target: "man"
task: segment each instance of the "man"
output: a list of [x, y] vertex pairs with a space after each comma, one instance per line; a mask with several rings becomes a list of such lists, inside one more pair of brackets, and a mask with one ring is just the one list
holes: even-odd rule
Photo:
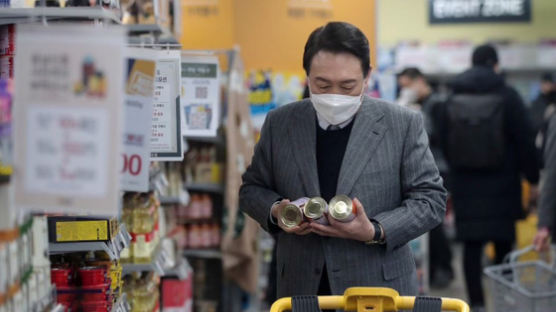
[[[432, 88], [424, 75], [418, 68], [412, 67], [408, 67], [399, 73], [397, 77], [398, 85], [401, 89], [398, 104], [408, 106], [421, 112], [424, 118], [426, 130], [429, 136], [430, 144], [430, 148], [436, 162], [437, 166], [444, 181], [444, 185], [449, 189], [448, 182], [449, 170], [438, 139], [438, 134], [434, 130], [434, 125], [432, 121], [432, 113], [436, 106], [445, 101], [445, 97], [439, 94], [434, 93]], [[429, 278], [431, 286], [435, 288], [446, 288], [454, 278], [454, 274], [452, 266], [452, 252], [442, 224], [431, 230], [429, 234]]]
[[541, 79], [540, 93], [537, 99], [533, 102], [529, 111], [531, 118], [533, 129], [536, 136], [536, 146], [539, 152], [540, 159], [542, 160], [543, 151], [546, 140], [546, 133], [549, 121], [551, 117], [556, 111], [556, 86], [550, 73], [544, 73]]
[[[277, 234], [277, 296], [342, 294], [346, 288], [354, 286], [378, 286], [394, 288], [404, 295], [415, 295], [417, 291], [415, 263], [406, 243], [438, 225], [444, 217], [446, 193], [434, 162], [420, 115], [407, 109], [361, 95], [368, 82], [370, 70], [369, 43], [361, 31], [352, 25], [341, 22], [332, 22], [315, 30], [309, 37], [304, 50], [303, 65], [307, 74], [311, 97], [279, 108], [268, 113], [250, 166], [244, 175], [240, 195], [240, 207], [266, 230]], [[353, 198], [357, 213], [356, 218], [348, 223], [341, 223], [329, 217], [330, 226], [308, 223], [289, 229], [283, 225], [279, 217], [281, 211], [288, 202], [303, 197], [321, 196], [327, 201], [337, 194], [345, 194]]]
[[543, 177], [544, 181], [541, 193], [538, 213], [539, 213], [538, 231], [535, 237], [534, 242], [537, 251], [547, 251], [550, 241], [550, 237], [555, 228], [556, 222], [555, 213], [556, 215], [556, 114], [551, 117], [546, 136], [546, 140], [544, 152], [545, 169]]
[[[499, 71], [497, 51], [491, 45], [483, 45], [475, 49], [472, 56], [472, 68], [455, 77], [451, 85], [453, 92], [444, 106], [440, 106], [439, 131], [443, 136], [442, 142], [451, 173], [451, 191], [455, 212], [457, 237], [464, 242], [464, 268], [468, 293], [472, 307], [479, 311], [483, 310], [484, 302], [481, 280], [482, 273], [481, 262], [484, 245], [491, 240], [495, 243], [496, 262], [500, 263], [505, 255], [511, 251], [515, 238], [515, 221], [524, 216], [521, 201], [521, 177], [524, 176], [531, 184], [536, 185], [539, 178], [539, 171], [532, 132], [525, 107], [518, 93], [512, 88], [506, 85]], [[532, 200], [536, 197], [536, 186], [532, 186]]]
[[[532, 104], [530, 111], [532, 121], [533, 129], [537, 134], [541, 130], [548, 120], [547, 115], [551, 115], [554, 110], [553, 104], [556, 104], [556, 85], [553, 80], [552, 74], [547, 72], [542, 75], [541, 80], [540, 89], [540, 93], [536, 100]], [[550, 112], [546, 112], [548, 108], [552, 108]]]

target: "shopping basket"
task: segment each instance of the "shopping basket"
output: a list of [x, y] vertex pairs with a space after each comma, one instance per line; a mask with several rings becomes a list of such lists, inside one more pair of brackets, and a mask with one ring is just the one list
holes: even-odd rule
[[314, 298], [318, 298], [318, 308], [323, 309], [338, 309], [346, 311], [373, 312], [411, 310], [423, 312], [444, 311], [469, 312], [469, 306], [463, 301], [458, 299], [444, 298], [420, 297], [400, 296], [398, 292], [392, 289], [386, 288], [377, 288], [355, 287], [346, 290], [343, 296], [296, 297], [283, 298], [276, 301], [272, 306], [270, 312], [277, 312], [287, 311], [298, 312], [310, 312], [297, 309], [292, 310], [292, 305], [296, 305], [294, 301]]
[[492, 301], [492, 307], [495, 312], [517, 311], [524, 312], [552, 312], [556, 311], [556, 272], [553, 267], [540, 260], [532, 261], [517, 262], [518, 257], [533, 250], [534, 246], [530, 246], [523, 249], [510, 253], [509, 260], [502, 264], [488, 267], [484, 269], [487, 280], [487, 294]]

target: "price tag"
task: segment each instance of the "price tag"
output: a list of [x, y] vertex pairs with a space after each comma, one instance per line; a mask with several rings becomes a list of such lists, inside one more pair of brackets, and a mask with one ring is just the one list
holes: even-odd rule
[[123, 80], [125, 32], [122, 27], [99, 28], [88, 25], [52, 25], [48, 27], [24, 24], [18, 26], [16, 42], [17, 46], [15, 73], [18, 78], [14, 95], [15, 120], [14, 125], [15, 143], [15, 200], [18, 207], [34, 211], [57, 213], [82, 213], [107, 216], [116, 215], [118, 211], [119, 189], [119, 172], [118, 163], [120, 158], [122, 125], [122, 106], [115, 103], [123, 103]]
[[151, 144], [150, 146], [152, 123], [155, 70], [156, 66], [156, 55], [154, 51], [142, 49], [127, 49], [127, 71], [124, 106], [125, 124], [123, 139], [123, 151], [121, 155], [121, 188], [125, 191], [146, 192], [149, 188], [149, 171]]

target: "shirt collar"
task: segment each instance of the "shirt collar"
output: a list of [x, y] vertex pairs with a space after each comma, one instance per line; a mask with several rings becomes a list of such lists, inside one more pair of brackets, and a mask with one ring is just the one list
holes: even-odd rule
[[[331, 124], [327, 121], [317, 112], [317, 116], [319, 127], [324, 130], [327, 130], [330, 125], [331, 127]], [[354, 118], [354, 116], [351, 117], [351, 118], [344, 122], [338, 125], [339, 129], [342, 129], [349, 125]]]

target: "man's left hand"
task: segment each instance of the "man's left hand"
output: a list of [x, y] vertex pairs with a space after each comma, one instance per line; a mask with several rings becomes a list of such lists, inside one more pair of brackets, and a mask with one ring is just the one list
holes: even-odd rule
[[312, 232], [324, 236], [334, 237], [357, 240], [364, 242], [370, 241], [374, 236], [375, 231], [373, 225], [370, 221], [365, 212], [365, 209], [356, 197], [353, 201], [356, 207], [357, 213], [355, 219], [349, 222], [341, 222], [336, 220], [329, 215], [328, 216], [329, 225], [324, 225], [316, 223], [311, 223]]

